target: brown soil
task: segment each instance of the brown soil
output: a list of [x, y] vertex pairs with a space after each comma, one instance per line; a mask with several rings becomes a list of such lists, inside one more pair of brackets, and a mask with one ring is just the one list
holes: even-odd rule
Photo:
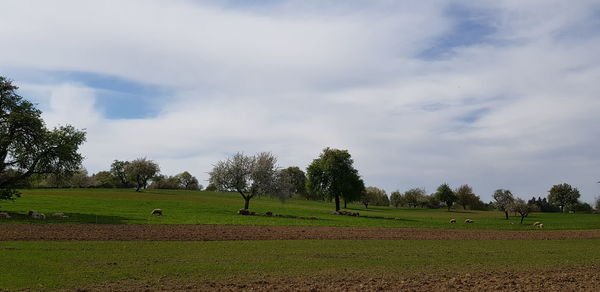
[[166, 278], [144, 282], [140, 281], [126, 281], [115, 283], [105, 283], [78, 289], [78, 291], [312, 291], [461, 291], [597, 291], [600, 286], [600, 272], [598, 266], [564, 268], [559, 270], [548, 270], [521, 272], [511, 271], [442, 274], [432, 273], [413, 275], [394, 275], [368, 276], [350, 273], [342, 275], [324, 275], [313, 277], [300, 277], [284, 279], [279, 278], [275, 279], [268, 277], [245, 282], [232, 280], [217, 282], [204, 282], [192, 284]]
[[107, 241], [111, 240], [122, 241], [218, 241], [241, 240], [284, 240], [317, 239], [337, 240], [342, 239], [385, 239], [408, 240], [553, 240], [576, 239], [591, 239], [600, 238], [600, 230], [540, 230], [518, 231], [441, 229], [348, 227], [262, 226], [210, 225], [131, 225], [79, 224], [0, 224], [0, 241]]

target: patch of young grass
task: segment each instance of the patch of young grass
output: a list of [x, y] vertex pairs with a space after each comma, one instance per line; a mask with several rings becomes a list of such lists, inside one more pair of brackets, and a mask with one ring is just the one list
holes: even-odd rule
[[600, 240], [499, 241], [441, 241], [341, 240], [337, 241], [299, 240], [293, 241], [168, 242], [0, 242], [0, 257], [4, 261], [0, 271], [0, 289], [13, 290], [27, 289], [40, 290], [81, 287], [97, 283], [122, 281], [126, 280], [147, 281], [163, 277], [176, 279], [186, 282], [216, 281], [231, 279], [241, 280], [245, 279], [256, 280], [264, 277], [311, 276], [323, 271], [335, 274], [350, 271], [372, 275], [385, 271], [391, 273], [443, 273], [467, 271], [518, 271], [522, 270], [585, 266], [596, 266], [600, 264]]
[[[22, 191], [22, 197], [13, 202], [0, 202], [0, 210], [11, 212], [12, 219], [0, 219], [0, 223], [70, 223], [155, 224], [205, 224], [335, 226], [426, 228], [446, 228], [520, 230], [535, 229], [531, 224], [536, 221], [543, 222], [545, 229], [600, 229], [600, 215], [588, 214], [532, 213], [523, 224], [519, 224], [519, 217], [511, 216], [509, 220], [505, 220], [503, 213], [496, 211], [447, 210], [443, 209], [399, 208], [374, 206], [367, 209], [357, 204], [348, 204], [348, 210], [370, 217], [354, 217], [329, 214], [334, 210], [334, 203], [293, 199], [283, 202], [268, 197], [254, 198], [250, 203], [251, 210], [261, 213], [269, 211], [284, 215], [310, 217], [315, 216], [320, 220], [257, 216], [242, 216], [235, 214], [243, 205], [243, 201], [239, 194], [201, 191], [149, 190], [138, 192], [128, 189], [34, 189]], [[28, 210], [36, 210], [48, 215], [57, 212], [64, 212], [70, 218], [62, 219], [33, 220], [26, 217]], [[155, 207], [163, 210], [165, 216], [153, 216], [149, 214]], [[463, 223], [465, 218], [476, 220], [472, 225]], [[457, 218], [458, 224], [448, 224], [450, 218]]]

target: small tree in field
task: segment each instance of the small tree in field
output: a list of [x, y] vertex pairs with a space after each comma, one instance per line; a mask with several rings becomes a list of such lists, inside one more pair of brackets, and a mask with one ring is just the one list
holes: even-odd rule
[[564, 211], [564, 207], [568, 205], [577, 203], [580, 196], [579, 189], [575, 188], [568, 184], [564, 183], [563, 184], [555, 185], [549, 190], [548, 201], [552, 204], [558, 205], [563, 213]]
[[496, 202], [495, 203], [496, 208], [501, 211], [505, 213], [505, 217], [508, 221], [508, 218], [509, 220], [508, 213], [510, 210], [511, 205], [513, 204], [515, 199], [514, 198], [512, 194], [509, 190], [499, 189], [494, 192], [493, 197]]
[[365, 205], [365, 208], [368, 208], [368, 205], [371, 204], [378, 206], [389, 206], [389, 199], [385, 191], [376, 187], [367, 187], [365, 191], [362, 195], [360, 200], [363, 205]]
[[510, 209], [513, 211], [519, 214], [521, 217], [520, 223], [522, 224], [525, 217], [526, 217], [532, 212], [536, 209], [534, 205], [530, 204], [529, 204], [522, 199], [518, 198], [511, 204]]
[[445, 184], [440, 185], [437, 190], [435, 194], [436, 197], [447, 205], [448, 211], [450, 211], [450, 209], [453, 204], [457, 199], [456, 195], [454, 193], [447, 183], [443, 183]]
[[151, 160], [147, 160], [146, 158], [139, 158], [128, 163], [125, 168], [125, 172], [130, 180], [134, 182], [136, 187], [136, 191], [140, 191], [141, 188], [146, 188], [149, 180], [153, 177], [158, 174], [160, 170], [158, 164], [157, 164]]
[[464, 207], [462, 209], [466, 210], [468, 205], [472, 210], [472, 205], [476, 203], [479, 199], [477, 197], [473, 192], [472, 188], [468, 185], [466, 184], [461, 186], [455, 191], [457, 198], [457, 203]]
[[426, 194], [425, 190], [421, 188], [413, 188], [409, 190], [407, 190], [404, 194], [404, 200], [410, 207], [411, 205], [416, 208], [423, 200], [423, 198]]
[[402, 195], [398, 190], [393, 192], [392, 191], [390, 199], [391, 205], [397, 208], [398, 208], [398, 206], [402, 205]]
[[226, 160], [217, 162], [210, 173], [210, 184], [214, 185], [219, 191], [234, 191], [239, 193], [244, 200], [244, 209], [249, 209], [249, 203], [251, 199], [257, 196], [266, 195], [275, 196], [285, 200], [291, 189], [291, 184], [289, 178], [284, 177], [277, 168], [276, 164], [277, 158], [270, 153], [264, 152], [253, 156], [247, 156], [242, 153], [238, 153]]

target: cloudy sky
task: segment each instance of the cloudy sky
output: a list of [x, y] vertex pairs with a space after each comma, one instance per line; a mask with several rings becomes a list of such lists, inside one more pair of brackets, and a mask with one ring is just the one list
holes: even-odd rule
[[507, 188], [520, 197], [545, 196], [551, 185], [566, 182], [578, 187], [587, 202], [600, 194], [600, 61], [600, 1], [507, 0], [473, 1], [174, 1], [170, 0], [94, 1], [48, 1], [4, 0], [0, 12], [0, 75], [10, 77], [20, 88], [20, 94], [39, 105], [49, 126], [68, 123], [87, 130], [88, 140], [81, 150], [86, 157], [84, 165], [91, 173], [108, 169], [114, 159], [129, 160], [144, 156], [157, 161], [166, 175], [188, 170], [205, 183], [212, 164], [240, 150], [249, 154], [269, 150], [279, 158], [279, 165], [305, 167], [326, 147], [348, 149], [367, 185], [378, 186], [390, 192], [420, 186], [431, 192], [444, 181], [454, 187], [467, 183], [487, 202], [496, 188]]

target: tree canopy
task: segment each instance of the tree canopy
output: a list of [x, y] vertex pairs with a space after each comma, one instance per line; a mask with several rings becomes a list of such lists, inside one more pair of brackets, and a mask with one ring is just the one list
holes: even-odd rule
[[307, 186], [309, 193], [316, 195], [325, 199], [335, 199], [336, 212], [340, 210], [340, 197], [349, 202], [358, 200], [365, 189], [364, 182], [360, 177], [357, 170], [353, 167], [353, 160], [347, 150], [325, 148], [318, 158], [314, 159], [307, 169]]
[[5, 77], [0, 76], [0, 200], [10, 200], [20, 194], [15, 190], [15, 186], [34, 175], [39, 175], [55, 173], [70, 173], [79, 169], [83, 156], [77, 152], [80, 146], [85, 140], [86, 133], [69, 125], [57, 127], [49, 131], [41, 117], [41, 111], [30, 102], [24, 99], [16, 93], [18, 87]]
[[252, 198], [256, 196], [267, 195], [277, 197], [283, 200], [289, 197], [291, 187], [289, 183], [289, 178], [280, 172], [276, 166], [277, 158], [268, 152], [263, 152], [253, 156], [248, 156], [241, 153], [237, 153], [232, 157], [217, 162], [210, 173], [210, 184], [215, 186], [218, 190], [225, 191], [234, 191], [239, 193], [243, 198], [245, 202], [244, 209], [249, 209], [249, 203]]
[[139, 158], [128, 163], [125, 167], [125, 172], [129, 180], [135, 183], [136, 191], [138, 191], [142, 188], [146, 188], [149, 180], [155, 176], [160, 172], [160, 168], [154, 161], [143, 158]]
[[448, 184], [444, 183], [438, 187], [436, 193], [435, 192], [435, 197], [439, 200], [445, 203], [449, 211], [453, 204], [457, 199], [457, 197]]
[[514, 196], [513, 195], [510, 190], [499, 189], [494, 192], [493, 197], [495, 201], [495, 205], [497, 209], [504, 212], [505, 214], [505, 218], [508, 219], [508, 211], [509, 213], [511, 207], [515, 200]]
[[561, 211], [564, 211], [564, 207], [570, 204], [576, 204], [580, 196], [579, 190], [566, 183], [555, 185], [549, 190], [548, 201], [551, 203], [556, 205], [560, 207]]

